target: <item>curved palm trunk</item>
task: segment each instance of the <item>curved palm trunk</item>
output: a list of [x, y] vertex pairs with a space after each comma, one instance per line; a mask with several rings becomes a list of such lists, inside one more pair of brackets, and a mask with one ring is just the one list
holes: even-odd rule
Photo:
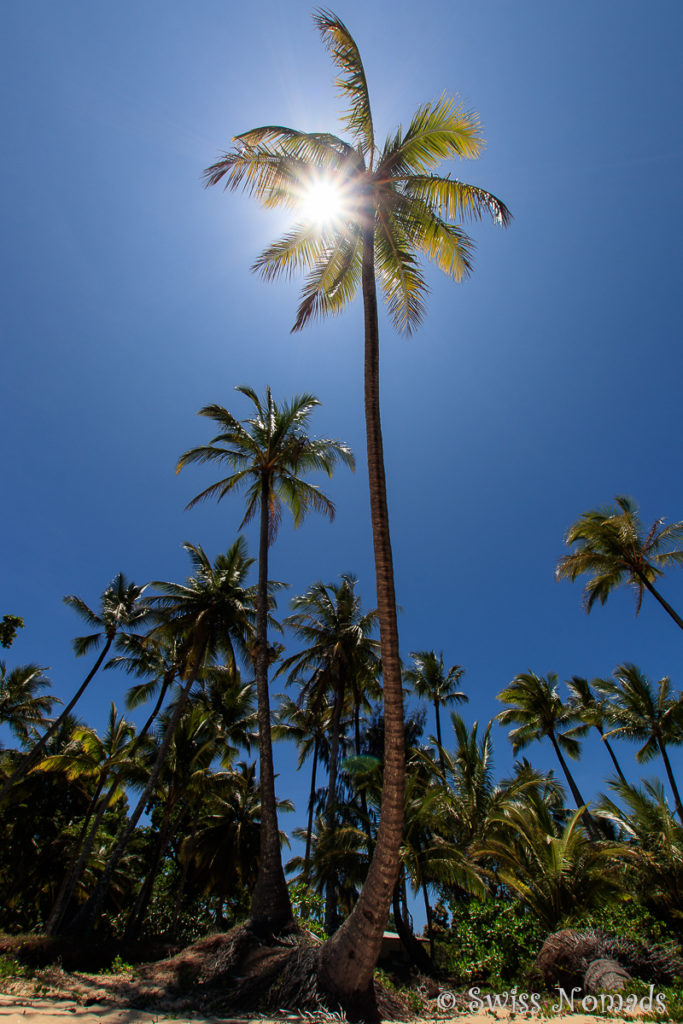
[[609, 754], [616, 770], [622, 782], [626, 785], [628, 784], [626, 779], [621, 769], [618, 761], [612, 747], [609, 742], [605, 737], [603, 728], [598, 725], [596, 727], [598, 730]]
[[436, 721], [436, 726], [438, 749], [439, 759], [441, 770], [445, 775], [445, 766], [442, 748], [442, 739], [439, 704], [438, 699], [435, 698], [434, 702]]
[[0, 802], [14, 784], [26, 777], [44, 753], [46, 745], [55, 734], [78, 701], [99, 669], [111, 647], [114, 637], [114, 632], [107, 639], [103, 648], [94, 665], [73, 697], [47, 731], [36, 743], [21, 764], [7, 780], [0, 791]]
[[649, 580], [646, 579], [644, 575], [638, 574], [641, 581], [646, 588], [665, 610], [679, 627], [683, 630], [683, 620], [656, 589]]
[[[548, 735], [551, 741], [578, 809], [586, 804], [577, 786], [562, 754], [554, 734], [551, 731]], [[598, 835], [593, 818], [586, 809], [582, 814], [582, 818], [588, 834], [592, 842], [597, 841]]]
[[365, 413], [369, 485], [382, 661], [385, 723], [384, 772], [380, 822], [375, 849], [361, 894], [350, 916], [321, 950], [319, 975], [322, 985], [343, 1004], [350, 1019], [378, 1019], [373, 986], [373, 973], [379, 954], [397, 875], [399, 850], [402, 837], [405, 762], [404, 745], [403, 703], [393, 566], [389, 528], [379, 402], [379, 339], [374, 264], [374, 215], [364, 228], [362, 277], [365, 329]]
[[69, 929], [82, 940], [90, 934], [105, 900], [111, 881], [131, 837], [154, 789], [192, 687], [200, 668], [205, 644], [199, 644], [188, 677], [173, 714], [166, 727], [154, 766], [136, 807], [129, 819], [116, 844], [98, 884], [87, 902], [74, 919]]
[[[402, 944], [412, 963], [423, 973], [431, 974], [434, 968], [431, 960], [414, 934], [411, 926], [404, 916], [403, 907], [405, 900], [405, 881], [396, 883], [393, 893], [392, 900], [394, 919], [396, 929]], [[401, 895], [403, 895], [403, 906], [402, 904]]]
[[668, 780], [673, 794], [676, 808], [676, 813], [683, 824], [683, 808], [680, 797], [666, 749], [665, 745], [658, 734], [657, 741], [667, 775]]
[[257, 593], [255, 670], [257, 689], [257, 714], [259, 737], [261, 820], [259, 872], [252, 899], [249, 926], [258, 933], [266, 933], [280, 930], [294, 921], [282, 864], [274, 780], [268, 676], [268, 648], [267, 643], [268, 599], [269, 480], [262, 478], [259, 555], [259, 576]]

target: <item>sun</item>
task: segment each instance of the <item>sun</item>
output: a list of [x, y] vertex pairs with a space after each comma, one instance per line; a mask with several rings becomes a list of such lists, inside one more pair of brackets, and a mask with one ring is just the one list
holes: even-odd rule
[[306, 189], [301, 198], [300, 205], [305, 219], [319, 227], [329, 227], [342, 216], [344, 209], [343, 198], [339, 188], [332, 182], [324, 179], [315, 181]]

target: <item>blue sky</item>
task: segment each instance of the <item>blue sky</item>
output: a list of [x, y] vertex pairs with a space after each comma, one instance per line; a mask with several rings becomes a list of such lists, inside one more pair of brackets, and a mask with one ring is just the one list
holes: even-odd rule
[[[681, 687], [681, 634], [660, 608], [647, 599], [637, 620], [628, 591], [586, 617], [579, 585], [553, 581], [564, 532], [579, 513], [625, 492], [639, 501], [643, 519], [683, 520], [683, 481], [680, 468], [681, 313], [681, 5], [663, 0], [648, 9], [629, 0], [548, 4], [540, 0], [394, 4], [348, 1], [335, 9], [354, 35], [365, 63], [379, 138], [408, 121], [418, 104], [447, 92], [480, 113], [488, 146], [481, 159], [449, 168], [456, 175], [500, 195], [515, 216], [509, 231], [479, 225], [474, 276], [459, 286], [431, 269], [427, 322], [411, 340], [397, 336], [384, 318], [381, 323], [383, 420], [403, 652], [433, 647], [466, 668], [467, 718], [486, 721], [499, 710], [494, 696], [518, 671], [606, 676], [619, 662], [634, 661], [654, 680], [667, 673]], [[313, 429], [351, 443], [360, 463], [354, 476], [342, 469], [326, 488], [338, 507], [335, 524], [310, 519], [296, 533], [286, 521], [271, 555], [272, 574], [300, 593], [314, 581], [354, 571], [368, 607], [374, 599], [362, 415], [362, 317], [358, 302], [338, 318], [289, 335], [299, 291], [295, 283], [264, 284], [248, 272], [252, 260], [289, 222], [285, 213], [264, 211], [246, 197], [202, 188], [201, 173], [240, 132], [267, 122], [338, 131], [332, 66], [314, 29], [307, 3], [230, 5], [212, 0], [105, 4], [29, 0], [5, 7], [0, 69], [4, 95], [2, 183], [2, 505], [0, 611], [21, 614], [27, 623], [6, 660], [47, 665], [57, 694], [67, 698], [88, 668], [71, 657], [70, 642], [81, 626], [60, 598], [74, 592], [92, 604], [118, 570], [137, 581], [184, 578], [189, 567], [181, 542], [200, 543], [213, 556], [233, 543], [242, 512], [240, 500], [183, 511], [209, 477], [193, 466], [175, 477], [177, 455], [210, 436], [196, 410], [215, 401], [244, 416], [247, 404], [231, 389], [242, 382], [284, 398], [306, 390], [321, 398]], [[128, 679], [110, 672], [98, 678], [80, 708], [88, 723], [102, 727], [112, 698], [121, 706]], [[599, 791], [610, 768], [606, 753], [590, 740], [576, 776], [588, 795]], [[280, 795], [294, 798], [302, 816], [307, 779], [293, 776], [291, 755], [280, 751]], [[683, 573], [669, 572], [661, 588], [673, 607], [683, 608]], [[501, 775], [512, 762], [503, 732], [495, 750]], [[538, 766], [554, 767], [551, 751], [538, 746], [528, 752]]]

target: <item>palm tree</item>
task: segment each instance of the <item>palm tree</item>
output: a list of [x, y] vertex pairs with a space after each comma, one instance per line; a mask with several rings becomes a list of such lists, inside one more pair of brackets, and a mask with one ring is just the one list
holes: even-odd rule
[[[589, 726], [574, 726], [571, 736], [564, 727], [569, 727], [576, 718], [574, 711], [563, 704], [557, 690], [558, 681], [556, 673], [549, 673], [547, 679], [529, 671], [516, 676], [508, 686], [497, 695], [497, 699], [510, 706], [498, 714], [497, 721], [503, 725], [518, 724], [509, 734], [514, 754], [532, 742], [546, 737], [550, 740], [578, 808], [585, 808], [586, 804], [562, 754], [563, 749], [571, 758], [578, 758], [580, 749], [576, 736], [586, 732]], [[597, 838], [596, 828], [588, 811], [583, 809], [582, 814], [588, 834], [593, 841]]]
[[506, 225], [511, 218], [504, 204], [487, 191], [432, 172], [444, 159], [477, 156], [483, 146], [478, 119], [447, 98], [419, 107], [405, 132], [399, 129], [380, 150], [376, 143], [365, 72], [356, 43], [340, 19], [321, 9], [313, 17], [340, 75], [336, 82], [349, 106], [342, 120], [352, 139], [350, 143], [329, 133], [312, 133], [276, 126], [258, 128], [236, 137], [236, 146], [205, 172], [208, 186], [223, 181], [228, 190], [243, 187], [267, 206], [295, 205], [307, 190], [321, 180], [337, 186], [344, 208], [340, 218], [321, 226], [308, 219], [263, 252], [254, 266], [267, 280], [310, 267], [294, 327], [296, 331], [317, 316], [339, 312], [360, 290], [363, 298], [365, 335], [365, 411], [370, 497], [382, 654], [387, 733], [386, 783], [380, 836], [363, 894], [351, 918], [322, 953], [322, 981], [360, 1013], [369, 1013], [373, 1004], [371, 981], [392, 896], [402, 832], [403, 782], [402, 692], [393, 565], [390, 539], [379, 401], [379, 339], [376, 282], [378, 278], [395, 326], [409, 334], [423, 318], [426, 284], [417, 256], [423, 253], [454, 279], [464, 278], [471, 270], [472, 242], [455, 221], [490, 215], [494, 221]]
[[0, 724], [5, 723], [23, 746], [35, 736], [37, 728], [44, 725], [46, 720], [56, 699], [40, 691], [51, 687], [50, 680], [44, 675], [45, 669], [34, 664], [19, 666], [8, 672], [4, 661], [0, 661]]
[[306, 432], [311, 414], [320, 403], [313, 395], [295, 396], [291, 402], [276, 403], [268, 387], [263, 402], [250, 387], [238, 386], [237, 390], [254, 404], [254, 417], [237, 421], [230, 412], [218, 405], [207, 406], [199, 412], [217, 423], [219, 432], [208, 445], [190, 449], [179, 458], [178, 471], [188, 464], [211, 462], [230, 467], [229, 475], [206, 488], [189, 503], [188, 508], [211, 497], [219, 500], [234, 491], [246, 490], [247, 507], [241, 526], [260, 513], [256, 639], [254, 658], [257, 688], [262, 816], [262, 842], [259, 879], [253, 893], [250, 924], [256, 932], [276, 931], [292, 923], [293, 918], [281, 860], [273, 768], [268, 670], [269, 656], [267, 628], [268, 549], [277, 534], [283, 506], [289, 509], [297, 527], [311, 509], [334, 518], [334, 505], [317, 487], [304, 481], [301, 476], [312, 471], [325, 471], [329, 477], [340, 460], [353, 469], [355, 463], [350, 449], [340, 441], [310, 438]]
[[[317, 582], [303, 595], [293, 598], [291, 603], [294, 613], [283, 620], [308, 647], [282, 662], [278, 673], [289, 671], [289, 682], [311, 672], [311, 678], [301, 691], [301, 700], [325, 709], [330, 706], [330, 721], [329, 772], [326, 815], [326, 827], [331, 833], [335, 827], [340, 732], [343, 710], [350, 696], [361, 691], [357, 680], [367, 677], [378, 662], [379, 643], [370, 636], [378, 619], [376, 610], [363, 615], [360, 598], [355, 591], [357, 579], [349, 574], [342, 574], [340, 585]], [[326, 928], [331, 934], [336, 916], [334, 885], [331, 881], [327, 892]]]
[[613, 674], [614, 681], [601, 680], [602, 686], [611, 699], [609, 715], [613, 728], [606, 734], [646, 741], [636, 754], [636, 759], [640, 764], [649, 761], [659, 753], [662, 758], [673, 795], [678, 817], [683, 823], [683, 807], [667, 751], [667, 745], [681, 745], [683, 741], [683, 695], [673, 696], [670, 677], [660, 678], [656, 694], [644, 673], [633, 664], [627, 663], [617, 667]]
[[81, 938], [89, 933], [103, 904], [112, 877], [155, 786], [193, 686], [203, 668], [219, 653], [234, 661], [235, 649], [245, 657], [253, 637], [253, 618], [254, 590], [243, 586], [253, 559], [247, 558], [245, 541], [240, 536], [226, 553], [218, 556], [213, 564], [201, 547], [187, 543], [183, 546], [191, 558], [194, 574], [183, 585], [170, 582], [154, 582], [158, 592], [146, 599], [146, 605], [157, 621], [153, 634], [166, 641], [176, 641], [179, 646], [179, 674], [183, 686], [166, 723], [155, 761], [138, 802], [118, 840], [95, 890], [70, 927]]
[[626, 780], [612, 747], [604, 733], [604, 724], [609, 712], [605, 695], [602, 691], [602, 681], [598, 679], [593, 681], [596, 691], [593, 690], [585, 678], [574, 676], [566, 682], [570, 693], [569, 705], [576, 713], [582, 723], [592, 726], [598, 731], [613, 763], [616, 771], [621, 781], [626, 785]]
[[622, 844], [595, 843], [587, 839], [579, 827], [583, 809], [577, 809], [559, 835], [548, 810], [541, 805], [531, 806], [509, 808], [499, 816], [499, 835], [487, 841], [480, 851], [482, 857], [493, 858], [497, 865], [496, 875], [500, 881], [513, 891], [550, 931], [555, 930], [562, 918], [593, 906], [603, 906], [605, 900], [623, 893], [625, 885], [621, 864], [628, 855]]
[[438, 658], [434, 651], [409, 652], [415, 667], [404, 671], [404, 679], [418, 697], [430, 700], [433, 704], [435, 713], [437, 736], [437, 743], [442, 770], [444, 769], [440, 715], [440, 708], [455, 703], [467, 702], [468, 698], [463, 692], [456, 688], [465, 671], [463, 667], [454, 664], [446, 671], [442, 651]]
[[101, 595], [101, 610], [95, 613], [81, 598], [68, 594], [63, 601], [74, 609], [88, 624], [96, 628], [96, 633], [74, 639], [73, 645], [76, 656], [80, 656], [97, 647], [104, 641], [101, 651], [93, 666], [74, 695], [45, 733], [35, 744], [16, 771], [9, 778], [0, 791], [1, 801], [12, 785], [27, 774], [44, 754], [48, 742], [59, 729], [85, 691], [102, 664], [120, 630], [140, 625], [148, 612], [140, 600], [145, 589], [127, 581], [123, 574], [119, 573]]
[[656, 520], [645, 536], [638, 514], [637, 506], [631, 498], [618, 495], [615, 499], [616, 505], [597, 508], [582, 514], [568, 531], [564, 541], [569, 547], [576, 545], [576, 550], [560, 559], [555, 573], [558, 579], [566, 577], [573, 581], [585, 572], [591, 575], [584, 589], [585, 610], [589, 613], [597, 599], [604, 605], [612, 591], [625, 582], [635, 590], [637, 615], [640, 610], [645, 589], [657, 600], [682, 630], [683, 620], [656, 589], [654, 583], [663, 573], [663, 566], [683, 564], [683, 520], [665, 527], [663, 518]]

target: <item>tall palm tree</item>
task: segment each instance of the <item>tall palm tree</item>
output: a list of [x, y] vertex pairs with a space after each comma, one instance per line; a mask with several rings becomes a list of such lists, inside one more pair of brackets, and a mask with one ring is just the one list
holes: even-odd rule
[[334, 506], [318, 487], [306, 482], [302, 476], [312, 471], [325, 471], [329, 477], [339, 460], [352, 468], [356, 463], [347, 445], [335, 440], [311, 438], [306, 431], [312, 412], [320, 403], [314, 396], [307, 394], [294, 397], [291, 402], [276, 403], [269, 387], [262, 401], [250, 387], [240, 386], [235, 388], [254, 405], [254, 416], [241, 422], [220, 405], [210, 405], [199, 411], [218, 426], [219, 432], [208, 445], [193, 448], [179, 457], [178, 470], [191, 463], [217, 463], [230, 469], [229, 475], [206, 488], [189, 503], [189, 508], [208, 498], [220, 500], [231, 492], [246, 490], [247, 506], [241, 526], [259, 514], [259, 578], [256, 602], [256, 638], [254, 662], [257, 688], [262, 816], [262, 842], [259, 877], [253, 893], [250, 924], [255, 931], [265, 932], [279, 929], [293, 923], [293, 917], [281, 860], [272, 756], [270, 702], [268, 684], [268, 550], [277, 533], [283, 506], [289, 509], [297, 527], [311, 509], [334, 518]]
[[570, 547], [576, 545], [576, 550], [560, 559], [556, 569], [557, 579], [567, 577], [573, 581], [583, 573], [591, 574], [584, 588], [584, 605], [589, 613], [597, 599], [604, 605], [612, 591], [625, 582], [635, 590], [637, 615], [640, 610], [645, 589], [655, 598], [682, 630], [683, 620], [654, 586], [654, 581], [663, 575], [663, 567], [683, 564], [683, 520], [666, 526], [663, 518], [656, 520], [645, 536], [635, 503], [630, 497], [616, 496], [614, 506], [602, 507], [583, 513], [567, 532], [565, 543]]
[[230, 662], [234, 661], [236, 649], [244, 658], [253, 639], [253, 622], [254, 588], [245, 588], [244, 584], [253, 559], [247, 558], [245, 541], [240, 536], [225, 554], [218, 555], [213, 564], [201, 547], [187, 543], [183, 546], [191, 558], [194, 573], [183, 585], [170, 582], [154, 582], [158, 592], [146, 598], [146, 605], [156, 618], [155, 635], [167, 641], [176, 641], [179, 646], [179, 676], [182, 681], [182, 688], [166, 723], [155, 761], [138, 802], [118, 840], [95, 890], [82, 910], [69, 927], [81, 937], [91, 931], [106, 896], [110, 882], [146, 805], [154, 789], [192, 688], [203, 668], [211, 663], [218, 653], [224, 655]]
[[626, 780], [612, 747], [605, 734], [604, 727], [609, 711], [602, 683], [599, 679], [592, 681], [597, 690], [593, 690], [587, 680], [582, 677], [574, 676], [566, 682], [570, 693], [569, 705], [576, 713], [582, 722], [595, 728], [599, 733], [613, 763], [616, 771], [622, 783], [626, 784]]
[[90, 635], [74, 638], [73, 645], [76, 656], [81, 656], [103, 643], [102, 649], [93, 666], [71, 699], [41, 738], [35, 744], [17, 769], [6, 782], [0, 791], [0, 801], [15, 782], [27, 775], [44, 753], [48, 742], [59, 729], [83, 694], [102, 664], [120, 630], [139, 626], [144, 620], [147, 610], [140, 600], [145, 589], [127, 581], [123, 574], [119, 573], [101, 595], [101, 606], [99, 612], [94, 611], [80, 598], [74, 595], [67, 595], [63, 600], [72, 608], [91, 626], [98, 630]]
[[[557, 674], [549, 673], [547, 678], [528, 672], [517, 675], [509, 685], [497, 695], [497, 699], [510, 706], [497, 715], [497, 721], [503, 725], [518, 724], [509, 734], [514, 754], [532, 742], [546, 737], [550, 740], [578, 808], [585, 809], [586, 802], [583, 798], [563, 756], [563, 749], [571, 758], [578, 758], [580, 749], [576, 736], [586, 732], [589, 725], [574, 726], [571, 736], [567, 731], [576, 719], [575, 711], [563, 704], [559, 696]], [[591, 840], [597, 839], [597, 831], [591, 816], [587, 810], [582, 810], [583, 820]]]
[[669, 677], [660, 678], [656, 693], [650, 682], [641, 670], [632, 664], [627, 663], [617, 667], [613, 674], [613, 681], [603, 679], [600, 684], [611, 699], [609, 714], [613, 728], [606, 734], [645, 741], [636, 754], [637, 762], [645, 763], [660, 753], [673, 795], [678, 817], [683, 823], [683, 806], [667, 751], [667, 745], [683, 745], [683, 695], [674, 695]]
[[313, 184], [331, 182], [342, 198], [342, 216], [321, 226], [309, 218], [263, 252], [254, 266], [267, 280], [310, 267], [294, 327], [296, 331], [316, 316], [338, 313], [360, 290], [363, 299], [365, 338], [365, 412], [370, 498], [382, 652], [387, 750], [383, 816], [379, 839], [363, 893], [352, 916], [322, 953], [321, 977], [330, 991], [338, 994], [351, 1012], [370, 1013], [373, 1002], [371, 981], [392, 896], [401, 839], [403, 800], [402, 692], [393, 565], [387, 505], [379, 399], [379, 338], [376, 282], [378, 278], [395, 326], [409, 334], [423, 318], [426, 283], [418, 258], [421, 253], [457, 280], [466, 276], [471, 270], [472, 242], [455, 220], [478, 219], [485, 213], [503, 225], [511, 219], [503, 203], [487, 191], [432, 172], [445, 159], [477, 156], [483, 146], [478, 118], [447, 98], [419, 107], [404, 133], [400, 128], [381, 148], [377, 146], [364, 67], [356, 44], [345, 25], [332, 13], [319, 9], [313, 17], [339, 73], [337, 84], [349, 106], [342, 119], [351, 141], [329, 134], [266, 125], [236, 137], [234, 147], [205, 172], [208, 186], [222, 181], [229, 190], [243, 187], [267, 206], [295, 206]]
[[46, 718], [55, 702], [61, 703], [51, 696], [41, 692], [51, 686], [50, 680], [44, 675], [45, 669], [34, 664], [19, 666], [8, 672], [4, 661], [0, 661], [0, 724], [5, 723], [23, 746], [35, 736], [37, 728], [44, 725]]
[[467, 702], [468, 698], [457, 686], [465, 671], [463, 667], [455, 664], [446, 670], [442, 651], [438, 657], [434, 651], [409, 652], [414, 666], [404, 671], [404, 680], [412, 689], [416, 696], [430, 700], [433, 704], [435, 713], [438, 749], [442, 770], [444, 766], [442, 749], [443, 745], [441, 732], [440, 709], [450, 704]]
[[[362, 613], [361, 600], [355, 590], [357, 579], [349, 574], [342, 574], [340, 584], [316, 582], [304, 595], [293, 598], [291, 603], [294, 613], [283, 620], [308, 647], [282, 662], [279, 672], [289, 672], [289, 681], [311, 672], [311, 678], [301, 691], [301, 699], [321, 708], [330, 707], [329, 775], [326, 814], [326, 826], [331, 833], [335, 828], [340, 732], [343, 711], [351, 695], [359, 691], [358, 679], [367, 677], [371, 668], [378, 664], [379, 643], [370, 636], [377, 622], [377, 612]], [[331, 880], [327, 893], [326, 929], [331, 933], [336, 916], [334, 885]]]

